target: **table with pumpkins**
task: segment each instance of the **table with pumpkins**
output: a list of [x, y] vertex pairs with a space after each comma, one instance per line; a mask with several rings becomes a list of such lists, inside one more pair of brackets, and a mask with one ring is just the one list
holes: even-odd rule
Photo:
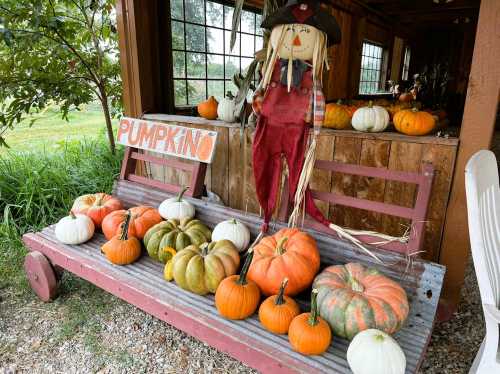
[[[107, 240], [100, 250], [110, 263], [119, 266], [130, 266], [144, 254], [165, 265], [163, 276], [165, 282], [174, 282], [183, 289], [198, 295], [214, 294], [216, 307], [219, 314], [230, 320], [246, 319], [256, 313], [263, 328], [275, 334], [287, 334], [291, 349], [305, 355], [322, 355], [334, 342], [333, 335], [351, 340], [347, 353], [348, 364], [355, 374], [377, 374], [404, 373], [406, 365], [405, 354], [397, 342], [390, 336], [402, 327], [409, 313], [408, 298], [403, 288], [395, 281], [359, 263], [328, 266], [320, 272], [320, 256], [315, 239], [311, 234], [296, 228], [285, 228], [251, 243], [250, 231], [242, 222], [231, 218], [218, 224], [212, 229], [198, 219], [193, 205], [183, 197], [185, 188], [175, 197], [166, 199], [158, 207], [138, 206], [125, 209], [116, 197], [102, 193], [83, 195], [75, 200], [69, 215], [61, 219], [55, 226], [55, 236], [61, 243], [79, 245], [91, 239], [96, 230], [101, 230]], [[299, 294], [310, 293], [310, 310], [302, 310], [294, 298]]]

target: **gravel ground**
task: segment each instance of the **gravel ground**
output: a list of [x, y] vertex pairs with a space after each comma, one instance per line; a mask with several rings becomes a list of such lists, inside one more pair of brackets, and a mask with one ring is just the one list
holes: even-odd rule
[[[221, 353], [85, 282], [70, 275], [65, 275], [58, 300], [48, 304], [41, 302], [30, 292], [26, 285], [20, 289], [6, 288], [0, 291], [0, 373], [170, 373], [254, 373], [248, 367]], [[475, 276], [470, 265], [459, 311], [453, 321], [437, 325], [421, 373], [466, 373], [474, 357], [484, 334], [482, 315]]]

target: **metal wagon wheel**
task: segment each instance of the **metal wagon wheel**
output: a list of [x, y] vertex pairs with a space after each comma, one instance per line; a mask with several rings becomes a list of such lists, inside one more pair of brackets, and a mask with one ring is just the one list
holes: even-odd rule
[[24, 268], [30, 285], [33, 290], [42, 301], [48, 302], [54, 299], [57, 293], [57, 277], [49, 261], [41, 252], [33, 251], [26, 255], [24, 264]]

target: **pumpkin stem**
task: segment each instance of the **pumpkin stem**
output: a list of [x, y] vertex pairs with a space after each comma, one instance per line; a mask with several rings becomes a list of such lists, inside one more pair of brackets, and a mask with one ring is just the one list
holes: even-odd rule
[[100, 193], [98, 193], [96, 198], [94, 202], [95, 207], [96, 206], [100, 206], [102, 202], [102, 200], [104, 196], [104, 194]]
[[374, 336], [374, 338], [376, 341], [383, 342], [385, 340], [385, 336], [381, 334], [378, 334]]
[[368, 104], [368, 108], [372, 108], [373, 106], [373, 101], [371, 100], [369, 100]]
[[120, 240], [128, 240], [128, 230], [131, 219], [131, 214], [130, 210], [127, 210], [127, 213], [124, 224], [123, 224], [121, 233], [120, 238]]
[[235, 98], [231, 91], [227, 91], [226, 96], [228, 98], [231, 100]]
[[363, 292], [365, 288], [364, 287], [357, 279], [353, 278], [351, 278], [349, 283], [353, 291], [358, 292]]
[[203, 257], [207, 255], [208, 253], [209, 247], [209, 243], [207, 242], [205, 243], [204, 243], [200, 245], [201, 253], [201, 254]]
[[237, 221], [234, 217], [233, 220], [232, 218], [230, 222], [235, 225], [237, 225]]
[[412, 110], [413, 112], [417, 112], [420, 110], [415, 106], [417, 105], [413, 105]]
[[247, 283], [246, 276], [253, 258], [253, 248], [252, 248], [248, 250], [246, 259], [243, 266], [239, 277], [237, 281], [237, 284], [242, 285], [246, 285]]
[[280, 305], [284, 304], [284, 291], [286, 287], [288, 282], [288, 278], [284, 278], [280, 286], [279, 292], [277, 296], [275, 301], [275, 305]]
[[313, 289], [311, 295], [311, 310], [308, 322], [311, 326], [315, 326], [319, 322], [318, 318], [317, 301], [317, 297], [318, 291], [317, 289]]
[[287, 242], [288, 238], [289, 237], [283, 237], [281, 238], [280, 238], [277, 244], [276, 250], [276, 254], [281, 255], [286, 252], [285, 247], [284, 249], [284, 244]]
[[72, 219], [76, 219], [77, 218], [73, 211], [71, 209], [69, 213], [69, 214]]
[[181, 202], [182, 198], [185, 193], [189, 188], [187, 185], [185, 188], [184, 186], [182, 190], [181, 190], [177, 196], [177, 202]]

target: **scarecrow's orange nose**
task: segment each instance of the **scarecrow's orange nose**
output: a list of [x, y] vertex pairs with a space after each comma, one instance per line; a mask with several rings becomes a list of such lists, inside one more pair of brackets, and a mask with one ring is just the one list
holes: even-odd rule
[[298, 35], [294, 38], [293, 42], [293, 46], [301, 46], [301, 41]]

